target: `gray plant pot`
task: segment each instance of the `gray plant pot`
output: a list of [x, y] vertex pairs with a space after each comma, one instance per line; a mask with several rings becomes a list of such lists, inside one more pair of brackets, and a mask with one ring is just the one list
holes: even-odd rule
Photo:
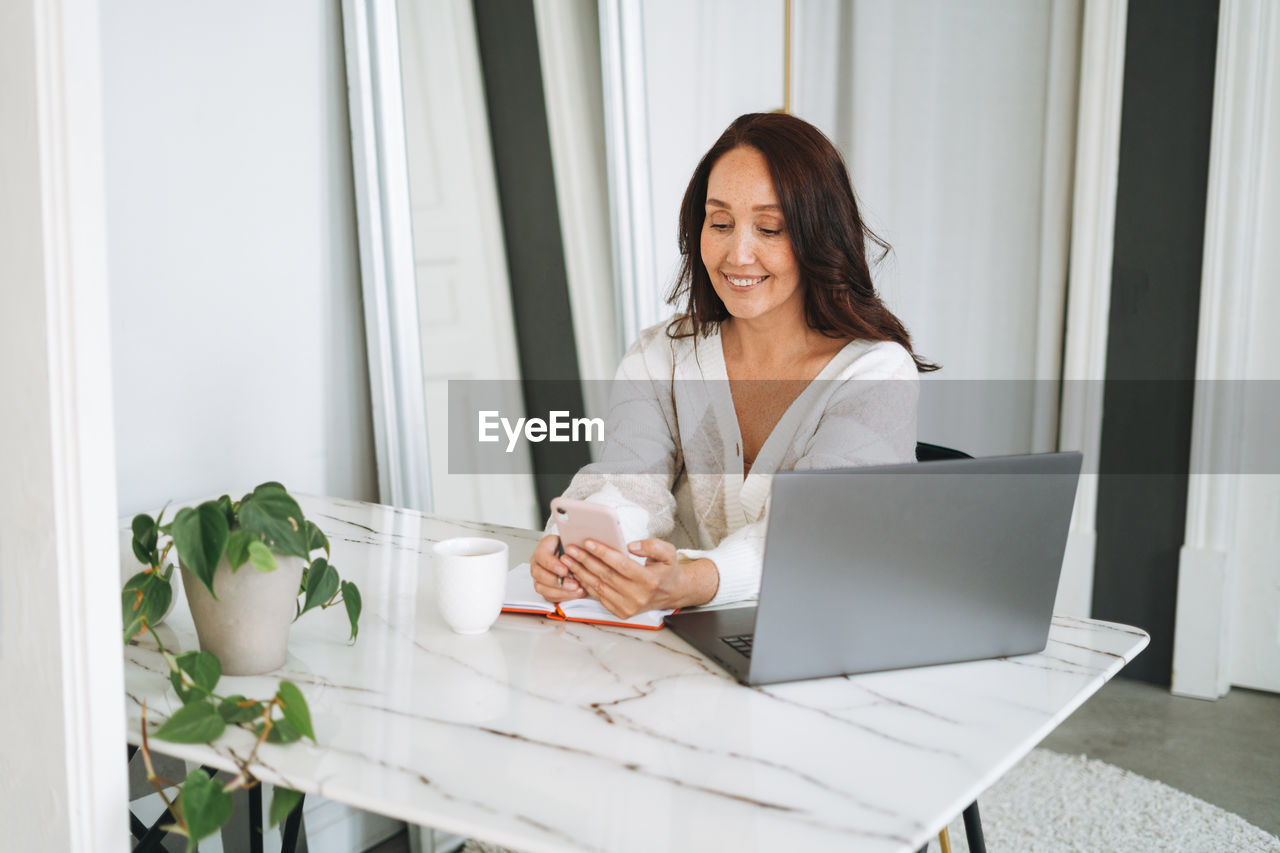
[[286, 661], [289, 629], [295, 616], [297, 597], [305, 562], [299, 557], [275, 555], [279, 565], [273, 572], [260, 572], [247, 563], [232, 573], [225, 555], [216, 568], [214, 582], [217, 599], [213, 598], [204, 584], [183, 565], [181, 569], [183, 585], [196, 629], [201, 650], [217, 655], [225, 675], [258, 675], [280, 668]]

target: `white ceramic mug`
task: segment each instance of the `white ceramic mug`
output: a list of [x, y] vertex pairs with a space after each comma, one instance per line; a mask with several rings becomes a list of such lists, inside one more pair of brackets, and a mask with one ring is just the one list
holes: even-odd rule
[[462, 634], [477, 634], [486, 632], [499, 615], [503, 601], [508, 571], [508, 545], [497, 540], [478, 537], [461, 537], [441, 541], [434, 546], [435, 562], [435, 587], [437, 603], [442, 618], [456, 632]]

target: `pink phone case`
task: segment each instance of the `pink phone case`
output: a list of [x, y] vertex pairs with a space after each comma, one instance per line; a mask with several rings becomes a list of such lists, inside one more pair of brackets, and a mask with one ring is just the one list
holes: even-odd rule
[[554, 498], [550, 505], [553, 519], [556, 523], [561, 541], [561, 548], [571, 545], [582, 547], [586, 539], [593, 539], [623, 553], [628, 553], [620, 522], [616, 512], [613, 508], [580, 500], [560, 498]]

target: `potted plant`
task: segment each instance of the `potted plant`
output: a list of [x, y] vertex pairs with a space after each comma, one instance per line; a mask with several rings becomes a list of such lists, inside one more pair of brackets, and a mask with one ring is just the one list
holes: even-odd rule
[[[356, 638], [361, 601], [356, 585], [341, 580], [336, 569], [328, 562], [329, 544], [321, 529], [305, 518], [295, 499], [277, 482], [265, 482], [235, 503], [227, 495], [179, 511], [169, 524], [141, 513], [132, 522], [134, 554], [146, 568], [125, 583], [123, 605], [126, 640], [159, 621], [172, 600], [170, 550], [175, 549], [201, 649], [217, 656], [226, 675], [257, 675], [279, 668], [286, 659], [288, 629], [293, 620], [314, 607], [326, 608], [342, 602], [349, 617], [352, 641]], [[318, 550], [325, 553], [312, 559], [310, 555]]]
[[[155, 774], [150, 757], [145, 705], [142, 710], [142, 751], [149, 781], [157, 788], [175, 822], [167, 828], [188, 837], [188, 850], [222, 826], [231, 815], [231, 791], [259, 784], [249, 769], [262, 742], [287, 743], [306, 737], [315, 740], [305, 696], [293, 683], [283, 680], [273, 698], [259, 700], [216, 692], [222, 674], [258, 674], [280, 667], [286, 659], [288, 625], [308, 610], [343, 604], [350, 622], [350, 641], [357, 639], [361, 600], [356, 584], [342, 580], [328, 560], [329, 543], [322, 530], [305, 518], [296, 501], [280, 483], [267, 481], [235, 503], [227, 495], [178, 511], [170, 523], [141, 513], [132, 520], [132, 551], [145, 568], [127, 581], [121, 594], [125, 643], [149, 632], [170, 670], [170, 680], [182, 705], [151, 736], [181, 743], [207, 743], [219, 739], [229, 724], [252, 730], [257, 738], [249, 756], [237, 760], [238, 773], [221, 783], [200, 769], [193, 770], [180, 785], [173, 801], [164, 792], [176, 784]], [[165, 648], [154, 628], [167, 612], [172, 599], [170, 551], [176, 552], [202, 650], [175, 655]], [[302, 794], [277, 786], [269, 812], [272, 826], [301, 803]]]

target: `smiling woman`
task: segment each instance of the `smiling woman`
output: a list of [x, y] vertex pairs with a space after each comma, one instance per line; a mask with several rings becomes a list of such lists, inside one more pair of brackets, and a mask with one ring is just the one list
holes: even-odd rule
[[600, 544], [558, 555], [554, 529], [541, 541], [530, 562], [535, 589], [551, 602], [594, 596], [620, 619], [648, 610], [738, 601], [757, 595], [771, 475], [783, 471], [914, 461], [918, 372], [937, 368], [913, 354], [905, 326], [883, 305], [870, 280], [865, 245], [874, 238], [862, 223], [843, 162], [828, 139], [816, 127], [786, 114], [747, 114], [734, 121], [696, 167], [680, 211], [681, 276], [668, 301], [683, 304], [677, 316], [643, 331], [620, 364], [601, 456], [577, 475], [564, 495], [612, 506], [644, 520], [627, 549], [646, 563]]

